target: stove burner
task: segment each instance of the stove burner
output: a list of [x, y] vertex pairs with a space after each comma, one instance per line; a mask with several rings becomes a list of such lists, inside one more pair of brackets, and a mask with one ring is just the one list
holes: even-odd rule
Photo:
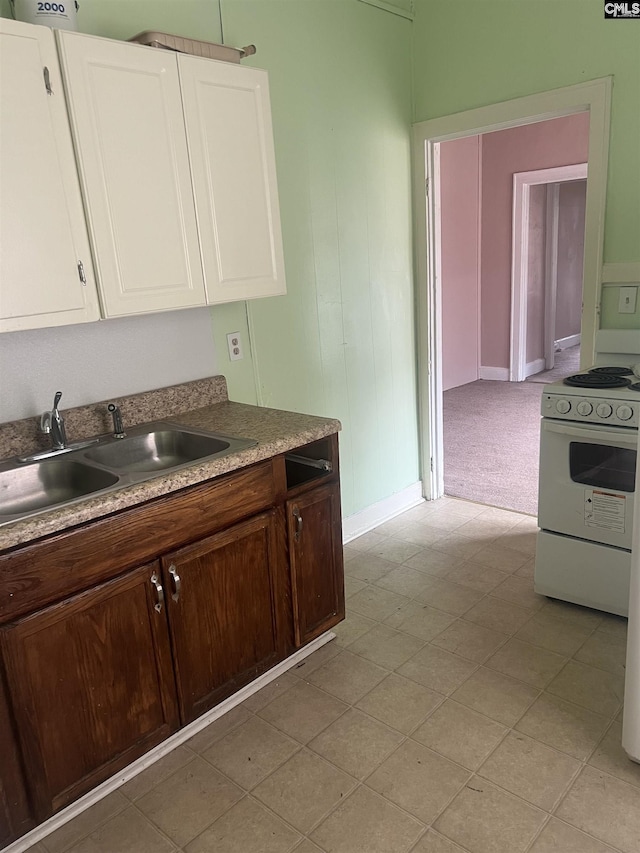
[[589, 369], [589, 373], [602, 375], [623, 376], [633, 375], [633, 370], [627, 367], [607, 366]]
[[639, 391], [640, 391], [640, 382], [638, 382], [631, 384], [629, 387], [630, 390]]
[[612, 375], [608, 373], [601, 373], [590, 372], [585, 374], [578, 374], [567, 377], [563, 380], [564, 384], [575, 387], [594, 388], [609, 389], [627, 387], [631, 384], [630, 380], [618, 375]]

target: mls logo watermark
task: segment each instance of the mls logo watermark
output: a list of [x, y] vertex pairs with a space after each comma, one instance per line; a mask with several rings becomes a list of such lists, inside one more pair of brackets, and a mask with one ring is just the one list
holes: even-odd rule
[[640, 2], [610, 2], [607, 0], [604, 4], [604, 19], [640, 19]]

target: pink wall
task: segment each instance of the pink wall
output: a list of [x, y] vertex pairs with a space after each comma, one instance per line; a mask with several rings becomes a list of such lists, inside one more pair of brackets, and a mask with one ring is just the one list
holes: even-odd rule
[[481, 257], [481, 361], [483, 366], [508, 368], [511, 290], [512, 183], [514, 173], [587, 162], [589, 113], [580, 114], [482, 135]]
[[559, 340], [563, 338], [579, 334], [581, 329], [581, 317], [586, 190], [586, 180], [562, 183], [559, 188], [558, 237], [558, 258], [555, 339]]
[[444, 390], [474, 381], [478, 378], [479, 248], [479, 188], [480, 142], [478, 135], [440, 144], [441, 249], [442, 334], [443, 386]]

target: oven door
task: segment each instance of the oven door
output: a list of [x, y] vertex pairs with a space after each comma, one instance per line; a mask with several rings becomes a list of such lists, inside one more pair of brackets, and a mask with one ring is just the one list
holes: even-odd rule
[[631, 550], [632, 526], [638, 440], [638, 431], [627, 429], [569, 422], [543, 418], [541, 431], [539, 497], [538, 520], [541, 529]]

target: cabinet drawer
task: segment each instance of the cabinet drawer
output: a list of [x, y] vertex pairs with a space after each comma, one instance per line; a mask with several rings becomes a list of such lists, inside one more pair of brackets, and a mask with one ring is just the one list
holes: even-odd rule
[[0, 555], [0, 622], [25, 614], [157, 557], [163, 553], [221, 529], [275, 504], [275, 488], [271, 460], [175, 493], [163, 496], [147, 503]]

